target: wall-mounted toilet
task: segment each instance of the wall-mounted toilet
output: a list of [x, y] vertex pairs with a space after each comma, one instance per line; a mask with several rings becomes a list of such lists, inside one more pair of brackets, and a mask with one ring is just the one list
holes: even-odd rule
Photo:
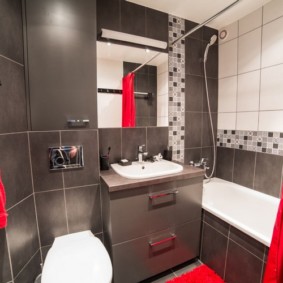
[[46, 257], [42, 273], [41, 283], [111, 283], [112, 277], [112, 266], [110, 258], [102, 242], [91, 233], [91, 231], [84, 231], [55, 238], [55, 240]]

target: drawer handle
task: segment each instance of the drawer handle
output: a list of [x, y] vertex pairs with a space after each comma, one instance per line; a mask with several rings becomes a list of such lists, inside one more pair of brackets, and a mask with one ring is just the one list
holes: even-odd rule
[[170, 241], [172, 241], [176, 239], [176, 235], [174, 234], [173, 233], [170, 237], [163, 239], [159, 241], [155, 242], [150, 241], [149, 243], [150, 247], [154, 247]]
[[179, 191], [177, 190], [173, 190], [175, 191], [164, 193], [154, 195], [150, 194], [149, 197], [151, 200], [156, 199], [162, 197], [164, 197], [170, 195], [175, 195], [179, 193]]

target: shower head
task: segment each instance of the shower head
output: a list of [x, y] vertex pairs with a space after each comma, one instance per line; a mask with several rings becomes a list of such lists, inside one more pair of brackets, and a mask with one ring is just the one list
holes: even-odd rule
[[217, 35], [213, 35], [210, 39], [210, 42], [207, 44], [204, 55], [204, 62], [208, 61], [207, 60], [208, 51], [210, 46], [211, 46], [215, 43], [217, 39]]
[[215, 43], [217, 39], [217, 35], [213, 35], [210, 40], [209, 44], [210, 46], [214, 44]]

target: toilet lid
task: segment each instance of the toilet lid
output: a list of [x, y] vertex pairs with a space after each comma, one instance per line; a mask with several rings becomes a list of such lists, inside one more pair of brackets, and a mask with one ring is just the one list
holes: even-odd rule
[[94, 236], [90, 231], [85, 231], [56, 238], [52, 246], [47, 255], [44, 265], [42, 275], [42, 283], [94, 283], [110, 283], [112, 278], [112, 265], [108, 254], [105, 248], [99, 239]]

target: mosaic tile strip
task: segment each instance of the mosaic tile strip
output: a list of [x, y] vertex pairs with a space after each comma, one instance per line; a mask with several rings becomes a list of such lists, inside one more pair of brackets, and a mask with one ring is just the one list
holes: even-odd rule
[[[184, 147], [185, 125], [185, 44], [183, 40], [174, 45], [169, 47], [169, 103], [168, 107], [169, 113], [169, 145], [172, 146], [173, 152], [173, 159], [180, 162], [184, 162]], [[179, 37], [185, 33], [185, 22], [183, 19], [170, 15], [169, 16], [169, 44]]]
[[283, 156], [283, 133], [281, 132], [252, 131], [227, 130], [226, 130], [217, 130], [217, 146], [230, 148], [241, 149], [250, 151], [266, 153]]

